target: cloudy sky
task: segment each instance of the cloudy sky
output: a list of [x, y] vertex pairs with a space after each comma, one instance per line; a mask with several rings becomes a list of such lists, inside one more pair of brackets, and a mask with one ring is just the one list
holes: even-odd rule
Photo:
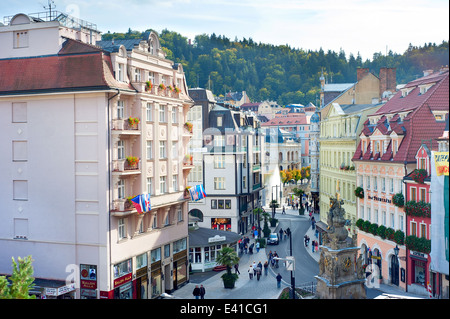
[[[363, 59], [371, 59], [375, 52], [385, 53], [387, 49], [400, 54], [406, 50], [410, 42], [417, 47], [429, 42], [438, 44], [449, 39], [449, 0], [443, 0], [103, 0], [99, 1], [87, 0], [54, 0], [55, 10], [62, 11], [96, 24], [101, 32], [125, 32], [129, 29], [141, 31], [151, 28], [159, 32], [164, 29], [177, 32], [186, 37], [192, 39], [199, 34], [210, 34], [223, 35], [232, 40], [246, 38], [251, 38], [256, 42], [278, 45], [287, 44], [294, 48], [300, 48], [306, 50], [331, 50], [337, 52], [342, 48], [348, 57], [351, 52], [356, 56], [359, 52]], [[0, 19], [20, 12], [31, 13], [43, 11], [49, 0], [0, 0]]]

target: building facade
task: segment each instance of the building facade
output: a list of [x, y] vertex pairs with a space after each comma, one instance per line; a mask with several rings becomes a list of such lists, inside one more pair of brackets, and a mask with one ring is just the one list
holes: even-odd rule
[[[55, 290], [66, 292], [75, 298], [155, 298], [165, 291], [171, 291], [188, 281], [188, 231], [187, 202], [183, 195], [189, 168], [182, 167], [182, 159], [191, 134], [184, 131], [187, 111], [193, 102], [189, 97], [182, 67], [165, 58], [156, 33], [148, 33], [145, 38], [129, 43], [99, 41], [99, 32], [93, 29], [81, 34], [76, 27], [67, 27], [52, 15], [48, 19], [20, 14], [10, 19], [9, 24], [0, 27], [0, 73], [0, 116], [4, 133], [2, 148], [10, 150], [1, 155], [2, 166], [0, 186], [5, 220], [0, 229], [1, 251], [0, 273], [9, 273], [11, 256], [32, 255], [35, 278], [68, 282], [69, 286]], [[128, 199], [147, 192], [151, 195], [151, 210], [139, 214]], [[49, 297], [63, 297], [45, 285], [39, 295]], [[12, 42], [18, 33], [28, 37], [26, 42]], [[93, 28], [92, 24], [77, 19], [81, 28]]]
[[[366, 223], [366, 228], [358, 230], [358, 243], [366, 264], [376, 265], [373, 269], [381, 282], [407, 290], [407, 254], [405, 244], [405, 236], [407, 229], [405, 210], [401, 205], [395, 204], [393, 198], [397, 194], [402, 194], [404, 198], [406, 190], [403, 186], [403, 178], [412, 172], [416, 167], [416, 154], [421, 145], [423, 140], [435, 139], [441, 135], [445, 124], [445, 114], [448, 110], [448, 69], [418, 79], [408, 83], [377, 111], [369, 116], [360, 135], [360, 141], [352, 159], [355, 164], [357, 176], [357, 186], [362, 187], [357, 200], [358, 218]], [[432, 141], [432, 148], [437, 147], [436, 141]]]

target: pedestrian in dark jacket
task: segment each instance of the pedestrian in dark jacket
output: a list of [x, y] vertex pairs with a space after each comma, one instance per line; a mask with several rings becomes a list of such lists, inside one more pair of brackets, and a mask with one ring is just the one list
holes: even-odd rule
[[239, 270], [238, 267], [239, 269], [239, 264], [235, 264], [234, 266], [235, 270], [235, 274], [236, 273], [240, 274]]
[[280, 288], [281, 286], [281, 281], [282, 277], [279, 272], [277, 276], [276, 275], [277, 284], [277, 288]]
[[199, 299], [200, 295], [200, 287], [199, 289], [198, 285], [196, 285], [193, 291], [193, 295], [195, 296], [195, 299]]
[[201, 285], [199, 289], [199, 292], [201, 299], [204, 299], [204, 297], [206, 293], [205, 289], [203, 285]]

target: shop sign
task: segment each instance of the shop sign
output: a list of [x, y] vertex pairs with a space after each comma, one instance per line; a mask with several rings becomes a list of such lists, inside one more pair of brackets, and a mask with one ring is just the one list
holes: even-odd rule
[[410, 254], [411, 252], [411, 257], [418, 257], [424, 259], [428, 259], [428, 255], [424, 253], [415, 251], [413, 251], [411, 249]]
[[131, 281], [132, 279], [132, 273], [128, 273], [130, 274], [127, 274], [114, 280], [114, 287], [117, 287], [122, 285], [126, 283]]
[[93, 297], [96, 298], [97, 296], [97, 292], [96, 290], [88, 289], [80, 289], [80, 292], [81, 296], [89, 297]]
[[91, 289], [97, 289], [97, 266], [95, 265], [88, 265], [80, 264], [80, 288]]
[[224, 241], [227, 239], [225, 238], [227, 237], [223, 236], [216, 235], [216, 236], [208, 238], [208, 243], [210, 243]]
[[449, 176], [449, 152], [436, 152], [434, 153], [435, 159], [435, 164], [437, 176], [446, 175], [444, 176]]
[[70, 284], [68, 285], [56, 288], [45, 288], [45, 295], [50, 296], [57, 296], [65, 294], [71, 292], [75, 290], [75, 284]]
[[368, 199], [370, 200], [374, 200], [376, 201], [388, 203], [390, 204], [392, 201], [390, 199], [377, 197], [378, 196], [372, 196], [368, 195]]

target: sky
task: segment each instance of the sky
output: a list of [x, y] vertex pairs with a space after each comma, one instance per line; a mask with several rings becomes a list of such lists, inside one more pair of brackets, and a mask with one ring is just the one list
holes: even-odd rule
[[[225, 36], [231, 40], [251, 39], [255, 42], [277, 45], [288, 45], [292, 48], [317, 51], [321, 48], [326, 52], [330, 50], [338, 53], [342, 48], [348, 59], [351, 53], [356, 57], [359, 52], [363, 60], [372, 59], [374, 53], [385, 53], [391, 51], [402, 55], [410, 43], [415, 46], [422, 46], [429, 42], [438, 44], [449, 40], [449, 0], [443, 0], [99, 0], [53, 0], [57, 10], [96, 24], [98, 29], [104, 33], [111, 32], [125, 32], [129, 29], [143, 31], [150, 28], [159, 32], [165, 29], [176, 32], [193, 41], [196, 35], [213, 33]], [[44, 6], [48, 6], [48, 0], [0, 0], [0, 23], [4, 17], [20, 13], [32, 13], [45, 11]]]

